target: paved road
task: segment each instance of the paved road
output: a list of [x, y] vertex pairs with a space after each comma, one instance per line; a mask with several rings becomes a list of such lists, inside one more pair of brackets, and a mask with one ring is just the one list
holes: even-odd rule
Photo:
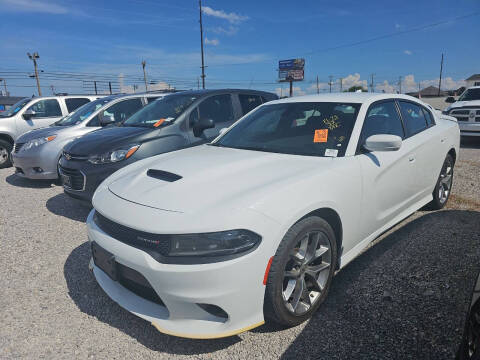
[[197, 341], [172, 337], [158, 333], [150, 324], [124, 311], [105, 295], [87, 270], [89, 254], [84, 223], [89, 210], [66, 197], [59, 188], [48, 183], [27, 181], [12, 175], [12, 169], [0, 170], [0, 358], [151, 358], [160, 359], [183, 358], [207, 359], [258, 358], [346, 359], [361, 358], [414, 358], [449, 359], [453, 357], [459, 342], [471, 292], [480, 266], [480, 142], [466, 142], [461, 152], [457, 167], [453, 196], [447, 210], [434, 213], [419, 211], [380, 239], [344, 269], [336, 275], [328, 299], [311, 321], [295, 328], [287, 329], [265, 326], [231, 338], [208, 341]]

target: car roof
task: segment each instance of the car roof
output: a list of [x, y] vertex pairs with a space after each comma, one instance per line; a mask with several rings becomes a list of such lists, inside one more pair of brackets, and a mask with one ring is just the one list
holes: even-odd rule
[[343, 92], [341, 93], [332, 93], [298, 96], [280, 99], [269, 102], [269, 104], [273, 104], [295, 102], [331, 102], [354, 103], [364, 103], [387, 99], [401, 99], [419, 102], [419, 99], [413, 97], [408, 95], [387, 93], [349, 92]]
[[187, 90], [178, 92], [172, 95], [192, 95], [200, 97], [212, 94], [235, 93], [239, 92], [254, 93], [261, 95], [263, 94], [267, 95], [273, 95], [277, 96], [273, 93], [264, 91], [248, 89], [232, 89], [229, 88], [225, 89], [213, 89], [191, 90]]
[[468, 87], [466, 90], [472, 89], [476, 89], [480, 88], [480, 86], [470, 86], [472, 87]]

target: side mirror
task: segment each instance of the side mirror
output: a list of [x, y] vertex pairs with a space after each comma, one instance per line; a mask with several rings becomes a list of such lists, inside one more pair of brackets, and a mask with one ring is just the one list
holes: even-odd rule
[[402, 138], [398, 136], [394, 135], [386, 134], [379, 134], [377, 135], [373, 135], [367, 138], [363, 146], [366, 150], [371, 151], [396, 151], [400, 149], [402, 144]]
[[22, 114], [24, 115], [22, 115], [25, 120], [29, 120], [36, 115], [36, 112], [34, 110], [28, 109]]
[[206, 119], [205, 118], [198, 120], [193, 126], [193, 132], [195, 137], [199, 137], [202, 135], [203, 131], [207, 129], [214, 128], [215, 124], [213, 120], [211, 119]]
[[221, 130], [220, 128], [219, 135], [225, 134], [224, 133], [229, 129], [227, 128], [222, 128]]
[[100, 122], [102, 126], [106, 126], [115, 123], [115, 118], [114, 116], [110, 114], [101, 113], [99, 114], [100, 120]]
[[447, 103], [452, 103], [456, 102], [455, 98], [452, 96], [450, 96], [446, 98], [445, 101]]

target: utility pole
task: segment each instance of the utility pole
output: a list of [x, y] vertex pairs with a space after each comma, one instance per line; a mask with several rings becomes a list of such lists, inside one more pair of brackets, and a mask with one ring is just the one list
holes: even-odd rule
[[441, 57], [440, 74], [439, 81], [438, 92], [438, 96], [440, 96], [441, 88], [442, 75], [443, 69], [443, 65], [444, 57], [443, 52]]
[[94, 89], [96, 96], [97, 94], [97, 84], [95, 80], [94, 82]]
[[109, 82], [109, 89], [111, 95], [112, 93], [112, 89], [111, 82]]
[[145, 90], [146, 92], [148, 91], [147, 82], [145, 66], [146, 66], [146, 61], [144, 60], [143, 59], [141, 64], [142, 64], [144, 79], [145, 86]]
[[317, 74], [316, 78], [316, 82], [317, 94], [319, 94], [319, 79]]
[[333, 77], [331, 74], [329, 77], [329, 91], [331, 94], [332, 90], [332, 85]]
[[51, 86], [50, 84], [50, 88], [53, 96], [54, 94], [55, 96], [55, 89], [53, 83]]
[[291, 78], [289, 82], [290, 83], [290, 87], [289, 96], [292, 97], [293, 95], [293, 81]]
[[421, 99], [421, 83], [419, 80], [418, 87], [418, 98]]
[[398, 87], [399, 85], [399, 92], [401, 95], [402, 91], [401, 87], [402, 83], [402, 76], [399, 76]]
[[372, 73], [371, 76], [371, 80], [370, 85], [371, 91], [373, 94], [374, 90], [374, 75], [376, 75]]
[[341, 78], [339, 79], [340, 83], [340, 92], [343, 92], [343, 78]]
[[34, 52], [33, 54], [27, 53], [28, 57], [33, 61], [35, 73], [36, 80], [37, 84], [38, 94], [40, 96], [42, 96], [41, 91], [38, 74], [37, 63], [37, 61], [36, 61], [39, 57], [39, 56], [38, 52]]
[[202, 7], [201, 0], [199, 0], [199, 16], [200, 14], [199, 20], [200, 26], [201, 46], [201, 60], [202, 66], [201, 64], [202, 74], [201, 76], [202, 80], [202, 88], [205, 89], [205, 71], [204, 58], [203, 41], [204, 43], [203, 37], [203, 33], [202, 14]]
[[197, 89], [200, 89], [200, 81], [198, 76], [197, 79]]

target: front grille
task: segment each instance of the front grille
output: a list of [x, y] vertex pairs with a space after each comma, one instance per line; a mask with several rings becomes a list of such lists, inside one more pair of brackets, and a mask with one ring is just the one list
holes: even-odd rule
[[165, 306], [165, 305], [161, 299], [144, 276], [135, 270], [121, 264], [117, 262], [116, 265], [118, 281], [120, 284], [135, 294], [147, 300], [151, 301], [160, 305]]
[[94, 221], [97, 226], [110, 236], [117, 240], [147, 252], [156, 259], [158, 259], [158, 255], [167, 256], [170, 251], [171, 241], [169, 235], [157, 234], [149, 233], [133, 229], [117, 223], [108, 219], [96, 211], [94, 217]]
[[84, 161], [88, 160], [88, 156], [81, 155], [75, 154], [70, 153], [63, 151], [63, 157], [70, 161]]
[[75, 169], [71, 169], [60, 166], [59, 167], [60, 173], [65, 175], [69, 177], [70, 179], [71, 185], [70, 189], [80, 191], [84, 189], [85, 181], [85, 179], [83, 175], [79, 170]]
[[21, 148], [25, 143], [16, 143], [15, 142], [14, 147], [13, 149], [14, 153], [18, 153], [19, 152]]

